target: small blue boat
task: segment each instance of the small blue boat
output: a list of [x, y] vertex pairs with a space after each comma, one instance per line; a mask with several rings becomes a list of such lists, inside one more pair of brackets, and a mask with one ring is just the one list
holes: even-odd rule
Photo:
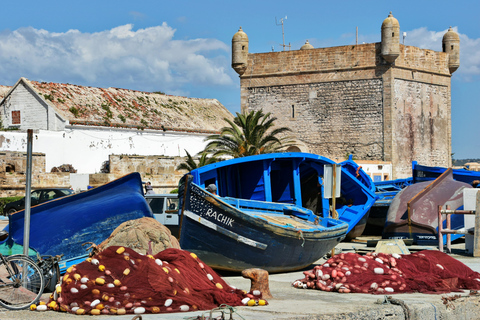
[[[340, 163], [343, 169], [350, 173], [354, 177], [362, 183], [366, 188], [370, 190], [372, 194], [376, 194], [376, 186], [370, 177], [353, 159], [351, 154], [348, 159]], [[373, 206], [376, 204], [377, 200], [376, 200], [373, 205], [370, 209], [355, 225], [347, 234], [347, 240], [353, 239], [362, 235], [365, 229], [370, 216], [372, 213]]]
[[[271, 272], [286, 272], [305, 268], [334, 248], [369, 210], [375, 199], [375, 194], [342, 166], [341, 183], [341, 197], [337, 201], [336, 209], [339, 215], [339, 220], [330, 218], [329, 199], [324, 196], [324, 165], [331, 165], [336, 163], [321, 156], [304, 153], [275, 153], [232, 159], [205, 166], [194, 170], [181, 179], [179, 189], [181, 220], [180, 245], [182, 249], [194, 252], [210, 266], [221, 270], [238, 271], [254, 267], [261, 268]], [[211, 184], [215, 184], [219, 195], [213, 195], [204, 189]]]
[[403, 179], [389, 180], [374, 182], [375, 192], [377, 199], [370, 210], [366, 224], [365, 233], [369, 235], [381, 235], [384, 227], [389, 206], [397, 194], [406, 187], [413, 183], [412, 177]]
[[[417, 161], [412, 161], [412, 171], [413, 183], [415, 183], [434, 180], [447, 170], [447, 168], [441, 167], [433, 167], [421, 165], [418, 164]], [[463, 182], [467, 183], [471, 185], [476, 181], [478, 181], [477, 186], [480, 187], [480, 172], [463, 169], [452, 169], [453, 177], [454, 180]]]
[[354, 177], [358, 180], [374, 193], [375, 193], [377, 188], [377, 184], [373, 182], [371, 178], [353, 159], [352, 155], [349, 155], [349, 157], [347, 160], [340, 163], [342, 167], [346, 170]]
[[[143, 189], [139, 173], [133, 173], [96, 188], [31, 207], [29, 248], [41, 255], [63, 255], [60, 265], [61, 272], [70, 266], [84, 260], [87, 256], [86, 247], [81, 245], [88, 242], [99, 244], [110, 236], [114, 229], [124, 222], [130, 220], [145, 217], [154, 217], [143, 195]], [[9, 215], [9, 224], [5, 229], [8, 233], [8, 238], [0, 244], [0, 252], [6, 255], [23, 252], [24, 210]]]

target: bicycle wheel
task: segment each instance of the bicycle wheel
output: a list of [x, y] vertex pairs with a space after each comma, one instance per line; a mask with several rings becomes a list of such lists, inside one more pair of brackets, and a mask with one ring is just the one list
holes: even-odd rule
[[32, 304], [37, 302], [43, 293], [45, 283], [43, 275], [40, 269], [33, 260], [25, 256], [16, 255], [14, 256], [6, 257], [4, 261], [0, 259], [0, 305], [8, 309], [17, 310], [28, 308]]

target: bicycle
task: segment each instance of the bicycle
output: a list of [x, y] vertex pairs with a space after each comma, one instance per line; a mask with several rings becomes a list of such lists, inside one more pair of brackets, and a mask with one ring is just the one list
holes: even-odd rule
[[44, 283], [45, 281], [44, 290], [46, 292], [53, 292], [60, 278], [60, 272], [59, 263], [64, 254], [54, 256], [48, 255], [37, 256], [38, 262], [36, 262], [38, 266], [41, 270], [44, 277]]
[[45, 281], [43, 273], [40, 267], [29, 256], [21, 255], [3, 256], [0, 252], [0, 305], [11, 310], [19, 310], [28, 308], [32, 304], [37, 303], [41, 296], [45, 287]]

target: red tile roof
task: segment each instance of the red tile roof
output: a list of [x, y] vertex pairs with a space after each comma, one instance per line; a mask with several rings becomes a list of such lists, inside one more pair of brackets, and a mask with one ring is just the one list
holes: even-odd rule
[[42, 98], [53, 106], [60, 115], [69, 121], [73, 125], [87, 125], [121, 127], [198, 132], [207, 132], [218, 131], [223, 127], [227, 125], [223, 118], [233, 119], [233, 115], [216, 99], [206, 99], [190, 98], [124, 89], [112, 88], [102, 88], [90, 87], [67, 84], [30, 81], [25, 79], [38, 93]]

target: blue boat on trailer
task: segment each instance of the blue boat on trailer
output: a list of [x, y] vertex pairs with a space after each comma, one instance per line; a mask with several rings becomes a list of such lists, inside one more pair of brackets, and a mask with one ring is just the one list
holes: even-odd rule
[[[181, 216], [180, 246], [184, 249], [195, 253], [211, 267], [222, 270], [237, 271], [255, 267], [264, 269], [270, 272], [286, 272], [305, 268], [333, 249], [368, 211], [375, 200], [375, 194], [343, 167], [341, 172], [341, 196], [337, 201], [336, 210], [339, 216], [339, 220], [330, 218], [330, 203], [324, 192], [324, 166], [336, 164], [332, 160], [316, 155], [304, 153], [275, 153], [232, 159], [205, 166], [194, 170], [182, 178], [179, 185], [179, 204]], [[204, 189], [211, 184], [215, 184], [219, 195], [213, 195]]]
[[[29, 246], [33, 254], [48, 255], [54, 256], [64, 254], [60, 263], [60, 271], [64, 272], [68, 267], [84, 260], [88, 255], [85, 248], [82, 244], [90, 242], [98, 244], [105, 240], [123, 222], [144, 217], [154, 217], [143, 195], [141, 178], [139, 173], [133, 173], [93, 189], [54, 200], [35, 206], [31, 208]], [[24, 234], [24, 210], [9, 215], [9, 225], [4, 230], [8, 232], [8, 238], [0, 243], [0, 252], [5, 255], [23, 253]]]

